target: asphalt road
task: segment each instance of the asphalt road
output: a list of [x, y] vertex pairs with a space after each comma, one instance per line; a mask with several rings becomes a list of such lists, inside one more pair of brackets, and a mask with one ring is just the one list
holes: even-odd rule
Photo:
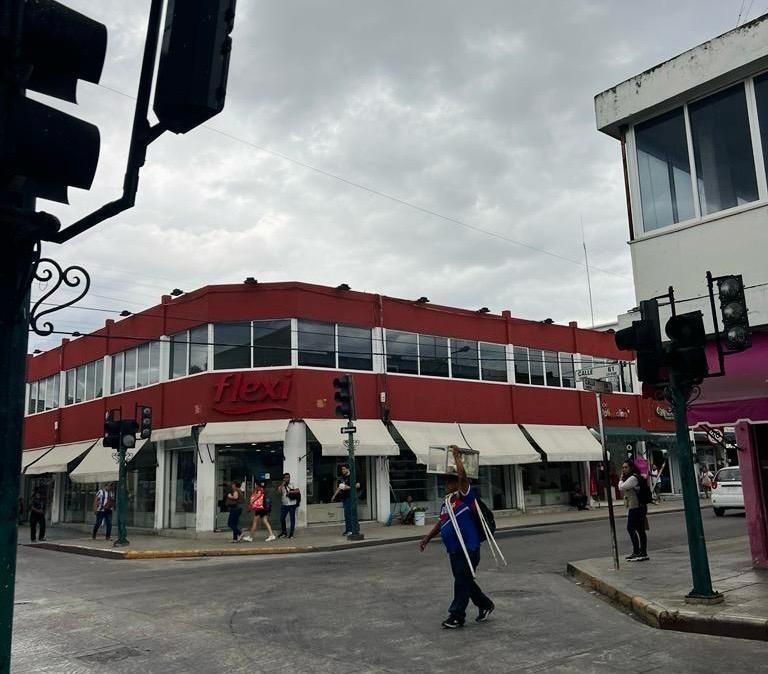
[[[607, 526], [603, 521], [518, 530], [499, 539], [510, 566], [496, 570], [485, 549], [479, 582], [498, 606], [489, 623], [479, 625], [470, 620], [462, 631], [440, 630], [450, 598], [453, 583], [442, 547], [437, 541], [422, 555], [414, 543], [349, 551], [289, 556], [151, 561], [112, 561], [20, 547], [15, 630], [13, 673], [139, 672], [143, 673], [210, 672], [360, 673], [365, 672], [643, 672], [762, 671], [768, 658], [768, 643], [659, 631], [638, 622], [564, 577], [566, 561], [609, 554]], [[685, 542], [682, 513], [652, 516], [649, 551]], [[707, 509], [704, 523], [710, 540], [744, 534], [743, 514], [715, 519]], [[620, 529], [620, 546], [627, 553], [626, 533]]]

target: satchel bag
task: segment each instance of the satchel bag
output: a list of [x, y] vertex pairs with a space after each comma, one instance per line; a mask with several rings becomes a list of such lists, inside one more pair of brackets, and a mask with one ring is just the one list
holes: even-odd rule
[[287, 497], [290, 499], [295, 501], [297, 506], [301, 503], [301, 491], [296, 487], [287, 490]]

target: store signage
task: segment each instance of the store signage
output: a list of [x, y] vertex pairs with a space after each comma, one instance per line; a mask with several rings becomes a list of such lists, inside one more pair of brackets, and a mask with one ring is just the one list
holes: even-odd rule
[[674, 415], [670, 410], [665, 408], [661, 406], [657, 406], [655, 410], [656, 414], [661, 418], [667, 420], [674, 420]]
[[292, 386], [292, 379], [290, 374], [276, 377], [267, 377], [262, 373], [247, 373], [230, 373], [222, 375], [214, 385], [213, 409], [225, 414], [240, 415], [260, 411], [273, 410], [290, 411], [286, 405], [289, 398]]

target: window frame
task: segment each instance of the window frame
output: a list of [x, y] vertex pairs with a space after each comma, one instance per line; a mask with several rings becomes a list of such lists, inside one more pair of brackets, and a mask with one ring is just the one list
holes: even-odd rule
[[[510, 384], [509, 371], [507, 365], [507, 357], [508, 359], [506, 344], [478, 340], [478, 357], [480, 381], [503, 384]], [[483, 372], [483, 345], [486, 345], [494, 347], [499, 347], [499, 350], [503, 352], [504, 358], [502, 367], [497, 368], [504, 373], [504, 379], [502, 380], [486, 378]]]
[[[388, 374], [412, 376], [421, 376], [420, 367], [420, 354], [418, 333], [409, 331], [392, 328], [384, 328], [383, 342], [384, 346], [384, 372]], [[416, 372], [397, 372], [389, 370], [389, 359], [390, 357], [388, 340], [389, 332], [415, 336], [416, 353], [415, 356]]]

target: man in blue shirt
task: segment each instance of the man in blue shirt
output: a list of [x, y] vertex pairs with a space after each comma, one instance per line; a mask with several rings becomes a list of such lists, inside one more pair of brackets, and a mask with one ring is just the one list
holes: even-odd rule
[[[495, 607], [494, 603], [484, 594], [475, 581], [473, 573], [480, 561], [480, 536], [475, 522], [476, 500], [474, 492], [468, 482], [458, 446], [450, 446], [455, 461], [457, 473], [446, 478], [445, 487], [459, 531], [458, 533], [444, 503], [441, 509], [440, 517], [432, 530], [421, 539], [419, 546], [423, 553], [429, 541], [439, 532], [448, 553], [454, 578], [454, 597], [449, 609], [449, 616], [442, 624], [442, 628], [453, 629], [463, 627], [466, 616], [466, 609], [470, 600], [478, 607], [479, 611], [476, 622], [485, 622]], [[466, 556], [460, 542], [459, 533], [466, 549]], [[467, 556], [473, 567], [468, 566]]]

